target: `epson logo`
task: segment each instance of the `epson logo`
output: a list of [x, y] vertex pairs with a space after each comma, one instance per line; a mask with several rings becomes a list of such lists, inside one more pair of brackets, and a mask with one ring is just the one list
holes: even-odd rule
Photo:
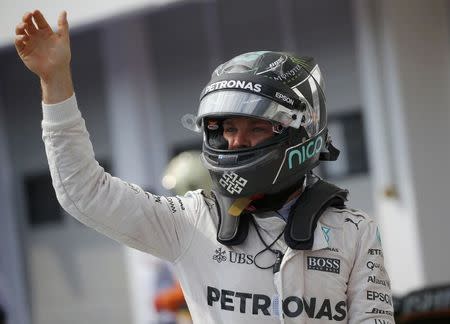
[[288, 296], [282, 300], [275, 299], [273, 300], [267, 295], [248, 292], [242, 292], [215, 288], [207, 285], [207, 304], [212, 307], [219, 307], [223, 310], [238, 312], [245, 314], [272, 316], [278, 317], [280, 313], [290, 318], [300, 317], [303, 313], [307, 317], [313, 319], [326, 319], [330, 321], [343, 321], [347, 315], [346, 301], [333, 301], [328, 298], [322, 299], [314, 297], [307, 297]]
[[235, 88], [239, 89], [248, 90], [255, 92], [260, 92], [261, 90], [262, 85], [257, 83], [249, 82], [251, 81], [233, 80], [229, 80], [225, 81], [219, 81], [211, 84], [205, 88], [204, 93], [205, 94], [215, 90]]
[[282, 100], [287, 103], [291, 105], [294, 105], [294, 100], [291, 98], [290, 98], [283, 94], [278, 92], [276, 92], [275, 97]]
[[371, 290], [367, 291], [367, 300], [372, 300], [370, 301], [378, 300], [392, 306], [392, 303], [391, 298], [389, 294], [380, 293], [375, 291], [369, 291]]
[[340, 274], [340, 260], [338, 259], [330, 258], [318, 257], [314, 257], [308, 256], [307, 259], [307, 269], [334, 273]]

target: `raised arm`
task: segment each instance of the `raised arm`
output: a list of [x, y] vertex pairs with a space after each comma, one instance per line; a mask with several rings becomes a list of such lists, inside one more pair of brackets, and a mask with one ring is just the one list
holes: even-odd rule
[[44, 141], [54, 188], [59, 202], [66, 211], [83, 223], [112, 238], [132, 247], [172, 261], [176, 260], [185, 250], [194, 232], [200, 195], [195, 193], [184, 197], [161, 197], [145, 192], [136, 185], [130, 184], [105, 172], [95, 159], [93, 148], [74, 94], [70, 70], [70, 47], [68, 25], [65, 11], [58, 17], [58, 31], [54, 33], [40, 11], [24, 14], [23, 21], [17, 26], [15, 44], [19, 55], [27, 67], [40, 78], [43, 92], [43, 119], [42, 124]]

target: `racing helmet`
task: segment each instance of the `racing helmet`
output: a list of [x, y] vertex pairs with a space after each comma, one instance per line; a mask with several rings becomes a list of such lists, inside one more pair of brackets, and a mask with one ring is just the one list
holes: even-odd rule
[[[218, 66], [212, 74], [211, 79], [201, 93], [197, 116], [185, 116], [183, 122], [185, 126], [203, 133], [202, 162], [210, 173], [215, 191], [222, 195], [233, 198], [251, 197], [261, 195], [275, 195], [292, 188], [298, 189], [302, 186], [306, 174], [318, 165], [320, 159], [327, 160], [337, 159], [336, 150], [331, 145], [327, 132], [327, 121], [323, 81], [319, 67], [311, 57], [301, 57], [290, 53], [267, 51], [259, 51], [242, 54]], [[228, 149], [228, 144], [223, 135], [224, 130], [222, 124], [225, 119], [239, 116], [258, 118], [272, 122], [274, 135], [256, 146], [233, 149]], [[329, 146], [334, 149], [326, 153]]]

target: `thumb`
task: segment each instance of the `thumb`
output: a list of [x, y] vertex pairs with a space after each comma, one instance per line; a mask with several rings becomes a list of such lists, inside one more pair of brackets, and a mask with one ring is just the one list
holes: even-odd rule
[[58, 34], [59, 34], [64, 37], [68, 37], [69, 33], [69, 28], [67, 18], [67, 12], [65, 11], [63, 11], [59, 14], [57, 23], [58, 27]]

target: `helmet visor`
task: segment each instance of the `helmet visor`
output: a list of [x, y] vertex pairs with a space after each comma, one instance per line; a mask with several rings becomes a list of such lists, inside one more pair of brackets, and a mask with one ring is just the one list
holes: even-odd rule
[[279, 123], [284, 127], [290, 127], [299, 128], [302, 124], [303, 117], [305, 112], [302, 112], [288, 108], [265, 97], [248, 92], [231, 90], [225, 90], [223, 91], [217, 91], [207, 95], [201, 100], [196, 121], [197, 125], [201, 126], [202, 118], [210, 116], [239, 116], [239, 115], [257, 118], [260, 118]]

